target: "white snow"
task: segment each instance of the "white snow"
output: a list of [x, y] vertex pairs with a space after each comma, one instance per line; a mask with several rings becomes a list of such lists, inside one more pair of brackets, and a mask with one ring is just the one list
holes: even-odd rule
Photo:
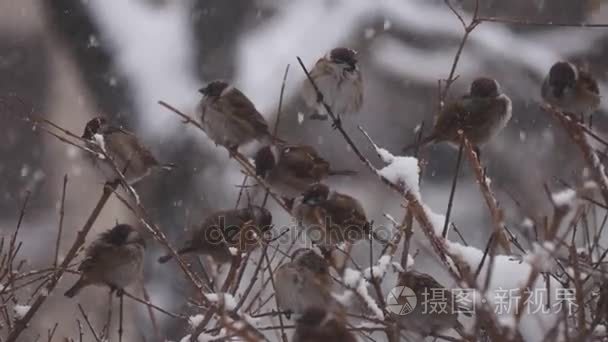
[[524, 228], [528, 229], [532, 229], [534, 227], [534, 223], [533, 220], [528, 217], [527, 217], [522, 221], [521, 226]]
[[352, 288], [356, 288], [357, 284], [361, 278], [361, 272], [354, 270], [350, 268], [346, 268], [344, 273], [343, 280], [343, 281], [347, 287]]
[[552, 254], [555, 248], [552, 242], [545, 242], [541, 245], [537, 243], [533, 243], [533, 252], [528, 254], [524, 257], [524, 261], [525, 261], [542, 272], [548, 272], [552, 271], [555, 265]]
[[384, 313], [379, 307], [375, 300], [369, 295], [367, 288], [367, 280], [361, 279], [358, 286], [356, 288], [356, 292], [362, 297], [366, 304], [369, 309], [375, 314], [376, 318], [380, 320], [384, 320]]
[[413, 157], [393, 156], [390, 152], [383, 148], [376, 147], [376, 152], [387, 165], [378, 171], [378, 174], [384, 177], [394, 184], [404, 186], [406, 191], [408, 191], [417, 198], [420, 198], [419, 177], [420, 170], [417, 159]]
[[94, 134], [93, 137], [93, 139], [95, 142], [101, 149], [104, 153], [107, 153], [105, 144], [105, 140], [102, 134]]
[[[496, 255], [492, 274], [485, 297], [495, 310], [506, 309], [502, 312], [496, 312], [501, 323], [508, 326], [510, 319], [502, 316], [512, 316], [515, 309], [515, 302], [521, 298], [520, 290], [527, 282], [534, 267], [526, 259], [522, 262], [508, 255]], [[546, 327], [551, 327], [562, 313], [555, 310], [543, 312], [543, 308], [548, 297], [552, 303], [556, 303], [556, 289], [562, 289], [561, 285], [550, 277], [550, 290], [547, 294], [545, 279], [540, 275], [532, 285], [532, 292], [535, 297], [529, 300], [519, 324], [519, 330], [523, 336], [524, 340], [538, 340], [538, 336], [544, 336]], [[473, 271], [477, 269], [484, 254], [482, 250], [471, 246], [464, 246], [458, 243], [446, 241], [448, 251], [459, 257], [470, 266]], [[483, 267], [477, 279], [477, 286], [481, 289], [487, 276], [489, 257], [487, 257]], [[505, 304], [510, 304], [506, 308]]]
[[27, 313], [30, 310], [31, 306], [27, 305], [16, 304], [13, 308], [15, 315], [16, 318], [19, 319], [23, 318]]
[[601, 324], [600, 324], [598, 325], [597, 325], [593, 332], [593, 335], [597, 337], [602, 337], [606, 336], [607, 332], [607, 329], [605, 325]]
[[363, 270], [363, 276], [367, 279], [371, 279], [372, 274], [374, 278], [379, 279], [377, 278], [382, 278], [386, 272], [391, 260], [391, 256], [389, 255], [384, 255], [378, 259], [378, 265], [367, 268]]
[[[344, 284], [350, 289], [348, 290], [353, 290], [357, 292], [365, 302], [367, 306], [375, 315], [379, 320], [384, 320], [384, 314], [374, 299], [370, 296], [368, 292], [367, 287], [368, 282], [362, 276], [361, 272], [348, 268], [346, 268], [344, 273], [343, 280]], [[341, 296], [335, 296], [336, 299], [340, 301], [344, 300], [348, 300], [348, 295], [343, 295]]]
[[[430, 207], [423, 203], [422, 204], [423, 208], [433, 227], [435, 231], [435, 235], [442, 236], [442, 233], [446, 218], [445, 215], [439, 214], [434, 212]], [[448, 223], [448, 231], [450, 226], [449, 221]]]
[[198, 315], [191, 316], [189, 317], [188, 322], [191, 328], [194, 329], [200, 325], [204, 318], [204, 315], [200, 314], [196, 314]]
[[571, 207], [574, 203], [577, 197], [576, 191], [572, 189], [566, 189], [559, 192], [553, 193], [551, 196], [554, 203], [557, 207], [565, 207], [563, 206]]
[[225, 293], [211, 293], [209, 294], [205, 294], [205, 297], [211, 302], [220, 304], [220, 296], [223, 296], [223, 300], [224, 308], [229, 311], [236, 309], [237, 303], [235, 299], [231, 294]]

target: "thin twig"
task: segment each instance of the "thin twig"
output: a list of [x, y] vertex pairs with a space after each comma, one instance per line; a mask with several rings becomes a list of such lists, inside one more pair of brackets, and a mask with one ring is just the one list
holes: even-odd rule
[[[278, 138], [278, 131], [282, 110], [283, 100], [285, 87], [290, 66], [290, 64], [287, 64], [283, 77], [280, 92], [279, 101], [278, 105], [277, 112], [273, 133], [274, 138]], [[269, 196], [269, 190], [266, 191], [261, 207], [265, 207]]]
[[478, 17], [477, 21], [484, 22], [490, 22], [510, 24], [532, 26], [564, 27], [587, 28], [604, 28], [608, 27], [608, 24], [598, 24], [576, 23], [554, 22], [553, 21], [547, 22], [538, 22], [526, 20], [522, 20], [518, 18], [496, 17]]
[[77, 305], [84, 319], [92, 334], [95, 339], [96, 342], [101, 342], [101, 340], [98, 336], [90, 321], [90, 320], [85, 311], [80, 303], [77, 304]]
[[61, 201], [59, 212], [59, 220], [58, 231], [55, 248], [55, 252], [53, 266], [57, 267], [58, 263], [58, 259], [63, 228], [64, 216], [65, 200], [67, 183], [68, 181], [68, 177], [66, 173], [64, 176], [63, 183]]
[[84, 225], [78, 233], [76, 239], [71, 247], [68, 251], [59, 268], [56, 270], [46, 286], [45, 293], [38, 296], [24, 316], [16, 321], [14, 327], [10, 332], [7, 338], [7, 342], [15, 342], [25, 329], [30, 321], [55, 288], [59, 280], [71, 262], [76, 256], [78, 251], [84, 243], [87, 235], [95, 222], [110, 196], [119, 184], [116, 182], [110, 184], [105, 185], [101, 196], [97, 204], [88, 218]]

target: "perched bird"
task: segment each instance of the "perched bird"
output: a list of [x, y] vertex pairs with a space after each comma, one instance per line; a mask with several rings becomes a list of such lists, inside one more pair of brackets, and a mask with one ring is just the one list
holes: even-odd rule
[[131, 226], [126, 224], [119, 224], [109, 230], [103, 233], [87, 248], [85, 257], [78, 269], [82, 273], [79, 279], [65, 294], [66, 297], [74, 297], [83, 288], [89, 285], [108, 285], [112, 291], [116, 290], [120, 291], [141, 277], [143, 268], [143, 262], [145, 247], [145, 243], [141, 234]]
[[371, 226], [366, 217], [365, 211], [358, 200], [348, 195], [330, 191], [327, 185], [318, 183], [312, 185], [299, 197], [293, 202], [293, 213], [297, 220], [299, 225], [305, 229], [309, 238], [316, 244], [325, 249], [330, 249], [336, 244], [343, 242], [353, 242], [367, 237], [371, 231]]
[[333, 312], [328, 311], [321, 308], [313, 308], [306, 311], [296, 322], [296, 328], [291, 341], [294, 342], [316, 342], [320, 341], [343, 342], [356, 342], [357, 340], [353, 333], [346, 328], [346, 322], [344, 317]]
[[256, 153], [255, 160], [256, 172], [259, 176], [264, 177], [267, 182], [280, 193], [284, 196], [293, 197], [298, 195], [305, 191], [310, 185], [317, 183], [329, 176], [342, 175], [346, 176], [356, 174], [356, 172], [348, 170], [335, 170], [330, 167], [330, 163], [321, 157], [313, 147], [308, 145], [300, 145], [278, 144], [263, 147]]
[[312, 119], [327, 119], [328, 114], [322, 103], [322, 99], [329, 106], [334, 114], [338, 116], [357, 113], [361, 108], [363, 103], [363, 80], [358, 64], [356, 51], [348, 48], [341, 47], [332, 49], [326, 56], [319, 59], [309, 73], [322, 94], [322, 98], [318, 96], [309, 80], [306, 79], [301, 91], [301, 95], [306, 105], [314, 113], [309, 117]]
[[[229, 248], [232, 247], [237, 248], [241, 252], [246, 252], [256, 247], [262, 234], [271, 229], [272, 219], [272, 215], [267, 209], [257, 206], [250, 206], [245, 208], [229, 210], [222, 210], [213, 213], [204, 220], [201, 225], [192, 230], [189, 238], [181, 248], [177, 252], [178, 254], [195, 253], [211, 256], [217, 263], [226, 263], [231, 261], [232, 255]], [[165, 263], [173, 257], [170, 253], [157, 259], [159, 263]]]
[[[444, 330], [453, 328], [462, 335], [464, 332], [462, 324], [458, 320], [458, 314], [462, 311], [467, 314], [465, 305], [457, 302], [452, 292], [448, 290], [439, 283], [430, 275], [413, 271], [409, 271], [400, 273], [398, 280], [397, 286], [403, 286], [412, 290], [416, 296], [416, 303], [411, 312], [405, 314], [395, 315], [401, 327], [409, 331], [415, 332], [425, 336], [433, 334], [437, 334]], [[398, 303], [405, 305], [408, 300], [407, 296], [400, 296], [397, 299]]]
[[105, 118], [97, 117], [88, 122], [85, 127], [82, 137], [86, 142], [87, 146], [92, 150], [108, 157], [111, 161], [102, 158], [98, 156], [93, 156], [93, 162], [95, 166], [99, 168], [104, 175], [109, 181], [113, 181], [117, 179], [116, 169], [124, 175], [128, 184], [133, 185], [148, 175], [155, 169], [163, 169], [170, 170], [176, 167], [172, 164], [160, 164], [152, 154], [137, 138], [134, 134], [123, 129], [110, 125]]
[[446, 141], [460, 146], [459, 130], [461, 130], [473, 146], [478, 147], [488, 142], [502, 130], [510, 120], [512, 113], [512, 106], [510, 98], [501, 92], [500, 86], [496, 80], [482, 77], [474, 80], [470, 87], [469, 93], [458, 100], [445, 106], [437, 117], [431, 134], [419, 143], [405, 147], [404, 151], [416, 146], [422, 147], [432, 143], [437, 143]]
[[571, 63], [567, 62], [557, 62], [551, 68], [542, 85], [541, 94], [545, 102], [563, 111], [574, 114], [584, 116], [589, 115], [599, 108], [601, 98], [599, 94], [599, 89], [597, 81], [588, 72], [581, 70]]
[[327, 308], [338, 303], [331, 296], [332, 279], [330, 273], [328, 262], [322, 257], [315, 253], [312, 249], [300, 248], [295, 251], [292, 255], [292, 260], [279, 266], [274, 273], [274, 278], [276, 286], [276, 296], [279, 307], [286, 315], [289, 319], [291, 314], [303, 314], [305, 310], [316, 307], [321, 308]]
[[196, 112], [201, 121], [202, 127], [210, 138], [218, 145], [224, 146], [229, 149], [235, 150], [240, 146], [255, 140], [265, 141], [271, 138], [266, 120], [258, 111], [253, 104], [241, 91], [234, 87], [223, 81], [214, 81], [198, 91], [204, 96], [198, 106]]

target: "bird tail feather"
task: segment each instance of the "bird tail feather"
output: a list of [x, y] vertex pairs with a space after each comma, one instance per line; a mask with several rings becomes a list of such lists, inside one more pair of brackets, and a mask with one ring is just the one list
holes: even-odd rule
[[86, 285], [86, 283], [82, 277], [73, 285], [73, 286], [64, 293], [65, 296], [71, 298], [78, 294], [82, 288]]

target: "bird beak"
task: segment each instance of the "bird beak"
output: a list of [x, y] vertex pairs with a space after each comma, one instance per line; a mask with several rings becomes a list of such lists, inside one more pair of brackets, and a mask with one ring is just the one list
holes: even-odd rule
[[205, 95], [205, 88], [201, 88], [197, 91], [200, 93], [204, 95]]

